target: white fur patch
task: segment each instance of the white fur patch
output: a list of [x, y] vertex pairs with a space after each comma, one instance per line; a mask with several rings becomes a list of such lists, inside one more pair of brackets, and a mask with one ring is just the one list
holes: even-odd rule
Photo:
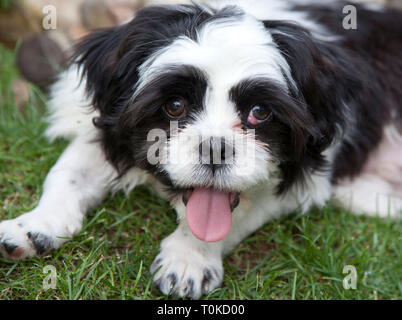
[[265, 29], [262, 23], [250, 16], [231, 18], [209, 22], [200, 30], [196, 41], [183, 36], [174, 41], [171, 45], [156, 52], [140, 67], [140, 84], [137, 88], [137, 92], [146, 84], [172, 65], [190, 65], [201, 69], [208, 77], [214, 90], [227, 91], [242, 80], [254, 76], [267, 77], [286, 88], [287, 84], [282, 72], [286, 72], [287, 78], [291, 79], [289, 67], [285, 59], [277, 48], [270, 35]]
[[402, 215], [402, 136], [392, 124], [384, 128], [384, 132], [383, 139], [377, 149], [372, 152], [365, 166], [361, 175], [352, 180], [347, 178], [334, 188], [334, 193], [335, 199], [341, 206], [347, 210], [357, 214], [366, 214], [374, 216], [398, 218]]
[[79, 136], [88, 136], [93, 138], [93, 134], [96, 130], [92, 122], [92, 118], [99, 116], [99, 112], [92, 107], [91, 103], [91, 99], [87, 97], [85, 89], [86, 82], [85, 78], [81, 80], [81, 73], [74, 64], [59, 76], [59, 80], [51, 87], [51, 97], [48, 103], [48, 109], [49, 115], [47, 119], [50, 125], [46, 132], [46, 136], [51, 140], [61, 137], [71, 140], [73, 138]]

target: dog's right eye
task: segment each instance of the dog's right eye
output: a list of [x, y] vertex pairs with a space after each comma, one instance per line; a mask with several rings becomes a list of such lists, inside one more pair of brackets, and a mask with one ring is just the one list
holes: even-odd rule
[[179, 118], [185, 116], [187, 111], [186, 108], [187, 103], [184, 99], [180, 98], [175, 98], [170, 100], [165, 104], [164, 109], [165, 111], [170, 117], [175, 118]]

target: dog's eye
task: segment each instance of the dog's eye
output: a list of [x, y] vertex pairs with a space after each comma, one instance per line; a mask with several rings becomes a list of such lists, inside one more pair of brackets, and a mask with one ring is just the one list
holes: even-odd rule
[[178, 118], [184, 116], [186, 113], [186, 106], [187, 104], [185, 100], [180, 98], [175, 98], [170, 100], [165, 104], [164, 108], [166, 112], [170, 117], [174, 118]]
[[261, 122], [267, 120], [271, 117], [272, 113], [266, 108], [263, 106], [257, 105], [252, 108], [248, 117], [248, 122], [252, 124], [252, 125], [256, 125]]

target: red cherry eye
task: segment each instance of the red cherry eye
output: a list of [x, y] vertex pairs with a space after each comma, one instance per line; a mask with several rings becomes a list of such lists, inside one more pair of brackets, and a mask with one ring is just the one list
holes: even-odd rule
[[248, 122], [253, 125], [256, 125], [271, 118], [272, 113], [271, 112], [271, 111], [264, 107], [259, 105], [255, 105], [251, 110], [249, 115], [248, 118]]
[[170, 100], [165, 104], [164, 109], [165, 111], [170, 117], [175, 118], [179, 118], [185, 115], [186, 113], [186, 106], [187, 104], [185, 100], [180, 98], [177, 98]]

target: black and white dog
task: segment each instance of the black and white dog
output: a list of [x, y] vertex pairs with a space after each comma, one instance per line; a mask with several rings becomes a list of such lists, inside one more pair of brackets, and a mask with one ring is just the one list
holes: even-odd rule
[[357, 10], [357, 30], [345, 30], [343, 24], [345, 3], [338, 1], [308, 1], [238, 0], [212, 2], [208, 5], [155, 6], [143, 9], [129, 23], [88, 35], [78, 46], [74, 62], [53, 87], [47, 136], [51, 139], [63, 137], [73, 141], [46, 177], [42, 199], [33, 211], [0, 223], [1, 254], [8, 258], [21, 259], [49, 252], [79, 232], [86, 212], [100, 202], [108, 192], [121, 189], [128, 191], [141, 184], [148, 184], [170, 200], [177, 212], [179, 225], [176, 231], [162, 242], [160, 251], [151, 268], [155, 282], [162, 292], [197, 298], [219, 286], [223, 278], [222, 258], [243, 239], [268, 221], [293, 211], [306, 212], [312, 206], [322, 206], [331, 198], [351, 213], [398, 218], [402, 205], [402, 13], [380, 7], [354, 4]]

